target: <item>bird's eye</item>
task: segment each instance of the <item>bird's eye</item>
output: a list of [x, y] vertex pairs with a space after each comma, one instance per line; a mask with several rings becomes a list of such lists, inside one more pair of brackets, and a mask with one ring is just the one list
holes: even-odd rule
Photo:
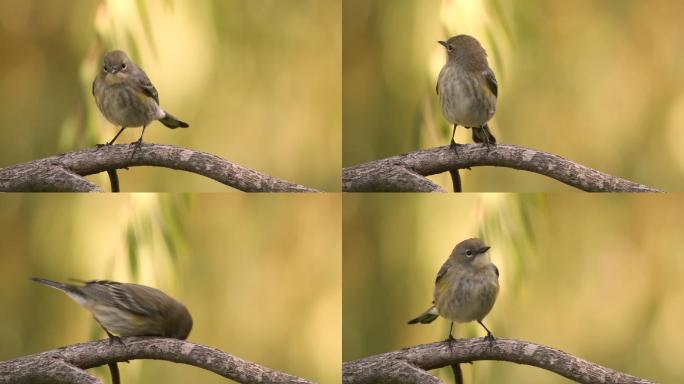
[[447, 51], [449, 52], [453, 51], [453, 47], [450, 45], [447, 46]]
[[472, 256], [472, 254], [473, 254], [471, 250], [467, 250], [466, 253], [467, 256]]
[[122, 69], [124, 69], [125, 70], [127, 66], [124, 62], [122, 65]]
[[107, 72], [107, 67], [105, 64], [103, 67], [103, 71]]

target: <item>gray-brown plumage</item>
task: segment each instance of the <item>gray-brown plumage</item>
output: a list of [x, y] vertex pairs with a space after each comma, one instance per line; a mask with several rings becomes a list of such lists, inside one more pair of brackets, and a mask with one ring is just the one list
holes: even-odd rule
[[189, 125], [163, 110], [159, 104], [158, 92], [144, 71], [131, 61], [125, 52], [118, 50], [107, 53], [104, 57], [102, 70], [97, 75], [92, 86], [92, 90], [97, 106], [107, 120], [121, 128], [114, 138], [106, 144], [112, 145], [125, 128], [132, 127], [142, 127], [143, 131], [137, 143], [141, 143], [147, 126], [154, 120], [158, 120], [170, 129], [189, 127]]
[[156, 336], [174, 338], [183, 340], [187, 338], [192, 328], [193, 323], [190, 313], [184, 305], [157, 289], [138, 284], [114, 282], [106, 280], [88, 281], [82, 286], [61, 283], [50, 280], [33, 277], [33, 281], [61, 290], [92, 313], [98, 323], [104, 328], [108, 335], [116, 334], [120, 336]]
[[[473, 238], [462, 241], [456, 245], [448, 259], [439, 270], [435, 282], [433, 306], [417, 317], [407, 322], [411, 324], [422, 323], [432, 323], [439, 315], [453, 322], [460, 323], [476, 321], [486, 329], [488, 338], [493, 339], [493, 335], [482, 322], [484, 318], [491, 310], [496, 300], [499, 288], [497, 267], [491, 262], [488, 251], [490, 248], [481, 239]], [[453, 337], [450, 330], [449, 338]]]
[[473, 129], [473, 141], [478, 143], [493, 144], [497, 141], [490, 131], [487, 123], [495, 114], [498, 91], [498, 85], [493, 71], [489, 68], [486, 51], [475, 38], [467, 35], [457, 35], [439, 43], [445, 47], [448, 56], [447, 61], [439, 73], [437, 85], [437, 91], [444, 116], [453, 126], [451, 144], [453, 148], [456, 144], [454, 138], [456, 127], [460, 126]]

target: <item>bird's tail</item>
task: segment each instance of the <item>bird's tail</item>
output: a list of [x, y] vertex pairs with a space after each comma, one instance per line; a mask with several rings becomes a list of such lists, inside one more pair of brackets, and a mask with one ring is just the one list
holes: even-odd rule
[[44, 285], [48, 286], [67, 292], [71, 290], [70, 286], [66, 284], [61, 283], [46, 279], [34, 277], [31, 277], [30, 280], [37, 282]]
[[167, 112], [165, 112], [165, 114], [163, 118], [159, 119], [159, 121], [167, 127], [172, 129], [179, 128], [185, 128], [189, 127], [189, 125]]
[[425, 324], [431, 323], [433, 321], [439, 316], [436, 307], [433, 305], [427, 310], [423, 313], [417, 317], [409, 321], [408, 324], [414, 324], [418, 323]]
[[34, 281], [47, 286], [55, 288], [64, 292], [68, 294], [71, 298], [80, 303], [84, 302], [84, 297], [79, 287], [73, 286], [74, 285], [65, 284], [50, 280], [36, 277], [31, 277], [30, 280]]
[[472, 127], [472, 133], [473, 141], [477, 143], [483, 143], [488, 145], [491, 144], [496, 144], [496, 139], [489, 129], [488, 124], [486, 124], [480, 128]]

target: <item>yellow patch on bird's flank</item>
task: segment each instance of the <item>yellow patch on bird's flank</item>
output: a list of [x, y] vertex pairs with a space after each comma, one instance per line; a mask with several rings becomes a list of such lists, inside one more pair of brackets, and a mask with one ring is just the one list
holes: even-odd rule
[[136, 97], [140, 103], [145, 103], [149, 101], [150, 99], [150, 97], [146, 94], [142, 92], [137, 92], [135, 93]]
[[436, 288], [436, 295], [439, 295], [443, 293], [446, 289], [447, 291], [448, 285], [444, 279], [441, 280], [441, 281], [437, 283]]
[[493, 98], [495, 102], [496, 100], [496, 96], [492, 91], [486, 84], [486, 81], [479, 81], [478, 83], [479, 87], [486, 96], [486, 97], [490, 99]]

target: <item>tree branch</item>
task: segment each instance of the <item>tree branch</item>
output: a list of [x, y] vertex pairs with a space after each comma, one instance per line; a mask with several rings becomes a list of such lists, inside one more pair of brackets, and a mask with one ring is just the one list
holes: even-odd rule
[[458, 146], [455, 151], [446, 146], [417, 151], [349, 167], [343, 169], [343, 192], [397, 192], [402, 191], [425, 192], [444, 192], [442, 188], [425, 177], [452, 170], [481, 166], [497, 166], [529, 171], [550, 177], [569, 185], [585, 191], [604, 192], [661, 192], [656, 189], [598, 171], [553, 154], [512, 145], [493, 145], [488, 147], [482, 144], [464, 144]]
[[101, 188], [82, 177], [110, 170], [138, 166], [155, 166], [187, 171], [207, 177], [224, 184], [246, 192], [318, 192], [317, 190], [275, 178], [241, 166], [211, 154], [184, 148], [166, 145], [144, 143], [138, 147], [132, 144], [124, 144], [85, 149], [7, 167], [0, 169], [0, 191], [11, 192], [50, 191], [101, 192]]
[[437, 378], [423, 381], [416, 375], [410, 377], [396, 367], [401, 364], [407, 364], [423, 371], [444, 367], [456, 363], [462, 363], [480, 360], [493, 360], [506, 361], [533, 366], [548, 370], [580, 383], [591, 384], [619, 383], [624, 384], [652, 384], [652, 382], [601, 366], [556, 349], [524, 341], [507, 339], [497, 339], [491, 343], [483, 338], [472, 338], [424, 344], [343, 363], [343, 384], [367, 384], [379, 382], [388, 383], [441, 383]]
[[121, 339], [122, 343], [116, 342], [112, 343], [107, 339], [72, 345], [11, 360], [0, 362], [0, 383], [50, 383], [103, 384], [100, 380], [89, 374], [84, 370], [114, 362], [122, 362], [135, 359], [149, 359], [162, 360], [191, 365], [211, 371], [226, 378], [247, 384], [278, 383], [289, 383], [312, 384], [310, 381], [264, 367], [213, 348], [177, 339], [149, 337], [127, 337]]

